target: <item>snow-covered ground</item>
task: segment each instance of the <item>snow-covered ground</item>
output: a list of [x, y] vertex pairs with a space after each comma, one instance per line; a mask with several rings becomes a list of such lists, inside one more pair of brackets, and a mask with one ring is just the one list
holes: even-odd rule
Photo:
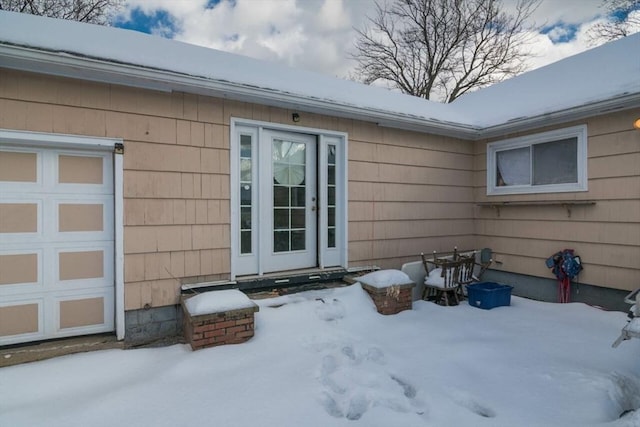
[[640, 426], [640, 410], [619, 414], [640, 407], [640, 340], [625, 341], [616, 350], [610, 347], [626, 320], [624, 313], [606, 312], [581, 304], [548, 304], [512, 297], [512, 305], [486, 311], [469, 306], [443, 307], [427, 302], [415, 302], [413, 310], [390, 316], [380, 316], [359, 284], [345, 288], [310, 292], [259, 301], [255, 337], [245, 344], [212, 348], [193, 352], [185, 344], [153, 349], [99, 351], [0, 369], [0, 426], [155, 426], [275, 426], [279, 427], [382, 426]]

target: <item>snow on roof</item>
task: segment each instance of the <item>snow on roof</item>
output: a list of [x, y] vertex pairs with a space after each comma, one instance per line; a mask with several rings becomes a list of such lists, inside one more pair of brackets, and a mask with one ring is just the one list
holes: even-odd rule
[[640, 92], [640, 32], [624, 38], [564, 59], [555, 63], [528, 72], [486, 88], [465, 94], [453, 102], [454, 106], [473, 117], [473, 123], [483, 126], [490, 126], [519, 118], [543, 115], [616, 97]]
[[519, 76], [493, 86], [464, 95], [451, 104], [443, 104], [391, 91], [255, 59], [128, 30], [9, 12], [0, 11], [0, 45], [12, 45], [146, 68], [152, 70], [164, 71], [283, 94], [294, 95], [302, 105], [306, 101], [321, 101], [362, 110], [380, 112], [438, 123], [446, 123], [469, 127], [485, 128], [525, 117], [533, 117], [614, 98], [626, 93], [640, 93], [640, 33]]

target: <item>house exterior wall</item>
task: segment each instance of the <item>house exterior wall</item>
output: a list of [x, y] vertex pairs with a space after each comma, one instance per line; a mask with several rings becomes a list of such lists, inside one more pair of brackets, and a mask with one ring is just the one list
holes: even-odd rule
[[420, 252], [451, 251], [455, 245], [462, 249], [474, 248], [476, 243], [473, 237], [474, 216], [473, 189], [469, 184], [473, 179], [473, 143], [442, 137], [366, 125], [367, 134], [355, 129], [350, 133], [349, 152], [349, 258], [351, 265], [375, 264], [383, 268], [399, 268], [403, 262], [419, 260]]
[[623, 290], [636, 289], [640, 284], [640, 132], [633, 128], [633, 121], [638, 118], [638, 110], [630, 110], [590, 118], [585, 120], [551, 128], [542, 128], [528, 134], [583, 124], [587, 124], [588, 142], [587, 154], [588, 192], [486, 196], [486, 143], [526, 134], [507, 135], [477, 144], [475, 187], [475, 201], [482, 202], [576, 200], [594, 200], [595, 205], [573, 205], [570, 218], [566, 208], [556, 205], [520, 205], [500, 208], [499, 214], [491, 207], [476, 207], [476, 231], [479, 245], [492, 248], [495, 256], [502, 263], [493, 265], [496, 270], [546, 278], [555, 278], [543, 262], [555, 252], [567, 248], [575, 249], [580, 256], [585, 268], [579, 277], [580, 283]]
[[[182, 93], [167, 93], [0, 69], [0, 128], [40, 132], [123, 138], [125, 147], [124, 167], [125, 311], [179, 304], [180, 284], [230, 278], [230, 119], [234, 117], [292, 125], [290, 110]], [[474, 145], [470, 142], [379, 127], [374, 124], [300, 112], [300, 126], [346, 132], [349, 139], [348, 168], [349, 266], [375, 265], [398, 268], [406, 260], [416, 260], [421, 251], [475, 247], [474, 227], [473, 180]]]

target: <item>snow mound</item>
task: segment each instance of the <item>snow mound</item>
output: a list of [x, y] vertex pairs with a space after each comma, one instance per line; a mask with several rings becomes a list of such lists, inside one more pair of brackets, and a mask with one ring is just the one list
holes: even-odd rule
[[384, 288], [396, 285], [411, 283], [411, 280], [407, 274], [399, 270], [390, 269], [388, 270], [381, 270], [366, 274], [358, 278], [358, 281], [363, 284], [378, 288]]
[[193, 316], [203, 315], [233, 310], [238, 310], [247, 308], [251, 308], [256, 306], [245, 294], [238, 290], [222, 290], [203, 293], [185, 300], [185, 305], [190, 315]]
[[[256, 300], [262, 310], [256, 321], [256, 336], [246, 344], [215, 347], [192, 352], [188, 345], [124, 350], [109, 350], [78, 354], [27, 364], [0, 368], [0, 426], [22, 427], [43, 426], [52, 427], [173, 426], [386, 427], [449, 426], [463, 427], [514, 426], [537, 427], [636, 427], [640, 425], [640, 340], [634, 339], [613, 350], [609, 344], [626, 322], [626, 313], [602, 311], [579, 303], [565, 304], [544, 303], [512, 296], [512, 310], [479, 310], [466, 304], [446, 308], [426, 301], [415, 301], [414, 308], [393, 316], [380, 316], [368, 294], [358, 285], [313, 291], [268, 300]], [[241, 297], [238, 292], [218, 291], [202, 294], [199, 299], [223, 303], [225, 295]]]

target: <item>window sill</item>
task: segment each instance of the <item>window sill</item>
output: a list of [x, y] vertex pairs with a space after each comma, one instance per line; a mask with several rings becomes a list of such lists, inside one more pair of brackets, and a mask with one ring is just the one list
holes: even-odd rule
[[500, 209], [504, 207], [517, 206], [561, 206], [567, 210], [567, 217], [571, 217], [571, 210], [573, 206], [584, 205], [595, 205], [597, 201], [591, 200], [557, 200], [553, 201], [535, 201], [491, 202], [482, 202], [476, 203], [477, 206], [484, 207], [490, 207], [495, 209], [497, 217], [500, 217]]

